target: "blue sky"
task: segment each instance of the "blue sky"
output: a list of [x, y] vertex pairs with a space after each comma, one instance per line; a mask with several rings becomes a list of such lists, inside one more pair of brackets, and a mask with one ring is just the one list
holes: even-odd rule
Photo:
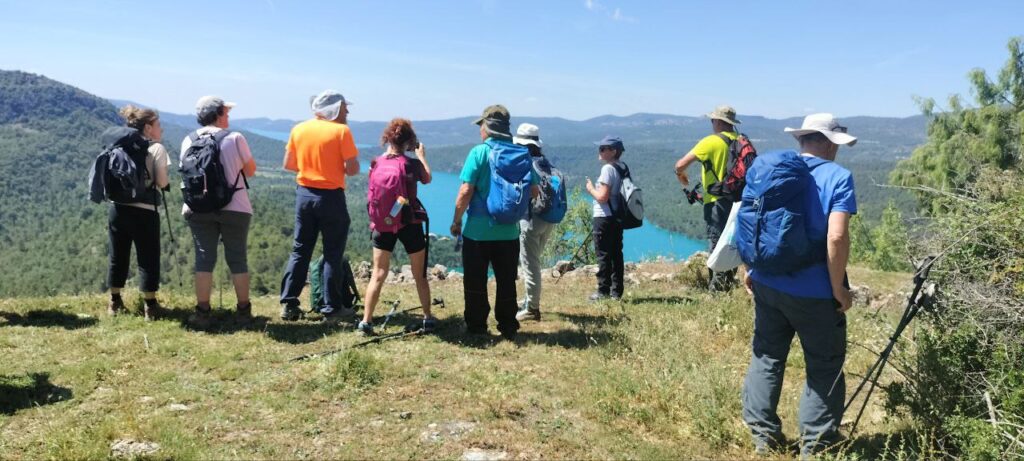
[[515, 114], [583, 119], [605, 114], [625, 115], [640, 112], [698, 115], [723, 102], [734, 105], [740, 113], [784, 117], [826, 110], [842, 116], [863, 115], [907, 116], [917, 113], [913, 94], [944, 99], [952, 93], [969, 94], [965, 74], [976, 66], [995, 73], [1007, 59], [1006, 43], [1010, 36], [1024, 34], [1018, 22], [1024, 15], [1024, 1], [744, 1], [724, 2], [591, 0], [339, 1], [115, 1], [65, 2], [0, 0], [0, 69], [37, 72], [105, 97], [136, 100], [170, 112], [189, 113], [198, 96], [215, 93], [238, 103], [235, 117], [307, 118], [309, 94], [335, 87], [353, 101], [352, 120], [382, 120], [399, 115], [419, 119], [436, 119], [478, 114], [488, 103], [504, 103]]

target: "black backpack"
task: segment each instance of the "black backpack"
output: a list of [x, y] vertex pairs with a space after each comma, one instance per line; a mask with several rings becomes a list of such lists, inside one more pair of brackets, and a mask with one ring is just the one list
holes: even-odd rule
[[145, 183], [150, 179], [146, 164], [150, 142], [146, 140], [137, 129], [126, 127], [110, 127], [101, 136], [104, 146], [102, 152], [97, 156], [89, 175], [90, 200], [97, 203], [107, 200], [119, 203], [138, 203], [157, 204], [157, 195], [155, 189]]
[[242, 189], [237, 187], [239, 177], [245, 184], [245, 188], [249, 187], [242, 170], [239, 171], [233, 183], [229, 185], [221, 158], [221, 142], [231, 133], [227, 130], [221, 130], [214, 133], [209, 132], [205, 133], [194, 132], [189, 135], [191, 145], [182, 157], [180, 171], [182, 178], [182, 189], [184, 201], [192, 211], [202, 213], [220, 210], [230, 203], [235, 192]]

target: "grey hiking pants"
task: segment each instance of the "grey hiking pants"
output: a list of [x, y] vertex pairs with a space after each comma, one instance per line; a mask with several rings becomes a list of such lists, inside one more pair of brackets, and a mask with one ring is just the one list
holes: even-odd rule
[[525, 300], [522, 307], [527, 307], [531, 310], [537, 311], [540, 307], [542, 284], [542, 277], [541, 258], [547, 242], [556, 225], [544, 221], [539, 219], [523, 220], [519, 224], [521, 229], [520, 240], [520, 267], [523, 272], [525, 289]]
[[782, 426], [777, 411], [787, 359], [794, 334], [798, 335], [804, 354], [807, 379], [801, 396], [798, 415], [802, 452], [808, 454], [817, 452], [837, 440], [842, 419], [845, 396], [845, 379], [842, 371], [846, 350], [846, 316], [836, 311], [835, 300], [794, 297], [754, 281], [755, 320], [752, 347], [753, 353], [742, 392], [743, 418], [750, 429], [756, 445], [774, 445], [782, 440]]

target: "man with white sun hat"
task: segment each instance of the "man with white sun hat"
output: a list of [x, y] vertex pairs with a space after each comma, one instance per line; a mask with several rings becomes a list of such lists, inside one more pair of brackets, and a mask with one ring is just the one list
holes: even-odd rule
[[815, 185], [806, 192], [805, 220], [809, 240], [826, 242], [827, 249], [817, 262], [788, 272], [769, 273], [755, 269], [749, 270], [744, 284], [754, 297], [755, 319], [752, 357], [743, 387], [743, 418], [750, 429], [758, 452], [765, 453], [783, 445], [782, 426], [777, 411], [786, 363], [793, 336], [798, 335], [804, 352], [807, 378], [798, 413], [802, 455], [812, 455], [837, 442], [844, 409], [845, 383], [843, 368], [846, 352], [846, 312], [853, 304], [845, 271], [850, 250], [849, 221], [857, 209], [853, 178], [850, 172], [834, 162], [840, 145], [853, 146], [857, 140], [832, 114], [819, 113], [806, 116], [800, 128], [785, 128], [800, 144], [800, 157], [807, 165]]

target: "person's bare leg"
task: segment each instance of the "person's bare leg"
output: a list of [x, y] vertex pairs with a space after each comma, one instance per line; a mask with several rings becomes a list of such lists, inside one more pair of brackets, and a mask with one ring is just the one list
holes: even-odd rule
[[197, 304], [209, 307], [210, 303], [210, 299], [212, 292], [213, 276], [213, 272], [196, 272], [194, 275], [194, 281]]
[[366, 290], [366, 300], [363, 321], [367, 323], [372, 323], [374, 309], [379, 300], [379, 296], [383, 285], [388, 275], [391, 253], [374, 247], [373, 252], [373, 269], [371, 279]]
[[231, 274], [232, 283], [234, 287], [238, 304], [243, 305], [248, 304], [250, 300], [250, 273]]
[[432, 317], [431, 306], [431, 293], [429, 283], [425, 274], [426, 254], [425, 250], [420, 251], [409, 255], [410, 260], [418, 295], [425, 317], [428, 318]]

